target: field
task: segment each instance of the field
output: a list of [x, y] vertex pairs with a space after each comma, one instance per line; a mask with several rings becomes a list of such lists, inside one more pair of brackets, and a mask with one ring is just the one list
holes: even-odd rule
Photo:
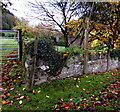
[[17, 49], [18, 45], [17, 46], [18, 43], [16, 39], [14, 38], [15, 39], [10, 39], [0, 38], [0, 60], [1, 59], [6, 57], [2, 57], [1, 55], [6, 55], [10, 54], [13, 50]]

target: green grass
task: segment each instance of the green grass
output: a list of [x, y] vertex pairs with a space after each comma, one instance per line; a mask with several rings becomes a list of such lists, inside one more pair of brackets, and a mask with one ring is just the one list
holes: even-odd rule
[[[2, 44], [16, 43], [19, 43], [15, 40], [17, 39], [0, 39], [0, 43], [0, 48], [5, 48], [6, 47], [10, 48], [11, 47], [17, 47], [19, 45], [1, 45]], [[13, 51], [15, 49], [3, 49], [1, 50], [0, 51]], [[0, 55], [6, 55], [10, 53], [11, 52], [4, 52], [6, 53], [2, 52], [4, 53], [0, 53]], [[0, 58], [2, 58], [1, 56]]]
[[[91, 96], [97, 96], [101, 91], [105, 89], [106, 85], [113, 81], [118, 80], [116, 79], [120, 78], [119, 73], [120, 75], [120, 70], [110, 71], [102, 73], [98, 73], [88, 74], [78, 75], [75, 77], [68, 78], [62, 79], [58, 79], [54, 81], [44, 83], [38, 86], [36, 86], [31, 89], [29, 89], [29, 91], [24, 90], [25, 86], [26, 86], [25, 84], [21, 84], [21, 81], [23, 81], [24, 77], [18, 79], [14, 79], [14, 78], [16, 75], [17, 74], [21, 74], [22, 77], [23, 73], [23, 68], [18, 65], [14, 65], [16, 66], [13, 66], [11, 72], [11, 76], [9, 75], [12, 79], [14, 82], [14, 83], [13, 87], [9, 88], [8, 91], [11, 94], [8, 99], [11, 101], [13, 101], [12, 105], [8, 105], [8, 106], [3, 105], [3, 110], [52, 110], [58, 101], [59, 100], [63, 99], [64, 102], [70, 102], [71, 96], [73, 102], [80, 102], [80, 99], [86, 99], [90, 100], [86, 103], [90, 104], [92, 100]], [[109, 105], [105, 107], [101, 105], [100, 106], [96, 107], [101, 109], [104, 108], [112, 109], [114, 108], [110, 106], [112, 105]], [[23, 98], [23, 99], [12, 98], [16, 95], [18, 95], [18, 98], [19, 98], [22, 96], [26, 97], [27, 95], [29, 98], [30, 99]], [[115, 102], [113, 99], [112, 103], [115, 104]], [[99, 95], [96, 99], [100, 99]], [[86, 91], [89, 91], [89, 93], [86, 93]], [[22, 101], [22, 104], [20, 104], [20, 101]], [[14, 88], [12, 91], [11, 88]]]
[[65, 47], [63, 46], [54, 46], [56, 51], [63, 52], [65, 52]]
[[[53, 46], [56, 48], [54, 49], [60, 52], [66, 52], [73, 53], [74, 52], [79, 53], [83, 53], [83, 49], [79, 48], [81, 47], [77, 45], [76, 46], [72, 46], [72, 44], [70, 47], [66, 48], [63, 46]], [[106, 50], [96, 50], [90, 49], [89, 52], [102, 52]]]

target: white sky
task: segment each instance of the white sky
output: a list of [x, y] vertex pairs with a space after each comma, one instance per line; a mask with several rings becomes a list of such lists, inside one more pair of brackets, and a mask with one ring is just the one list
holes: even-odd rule
[[[30, 25], [34, 26], [42, 22], [44, 22], [37, 19], [35, 19], [36, 16], [37, 18], [38, 14], [32, 13], [31, 8], [30, 10], [30, 6], [28, 6], [28, 1], [34, 3], [35, 3], [35, 0], [10, 0], [10, 1], [12, 4], [13, 5], [9, 7], [9, 9], [16, 17], [21, 18], [23, 17], [24, 18], [27, 20], [28, 20]], [[46, 2], [50, 0], [48, 0], [40, 0], [40, 2]], [[60, 17], [59, 14], [58, 17]], [[34, 18], [32, 17], [33, 15], [34, 17]], [[47, 24], [49, 24], [48, 22]]]
[[27, 1], [35, 2], [33, 1], [35, 0], [11, 0], [10, 1], [12, 4], [13, 5], [9, 7], [9, 9], [16, 17], [20, 18], [24, 17], [22, 18], [28, 19], [28, 20], [31, 26], [32, 24], [33, 26], [39, 23], [40, 21], [37, 20], [29, 17], [31, 17], [30, 13], [31, 15], [30, 11], [29, 7], [30, 8], [28, 5], [28, 2]]
[[[20, 18], [24, 17], [23, 18], [28, 20], [30, 25], [34, 26], [44, 21], [41, 21], [37, 19], [34, 18], [38, 16], [38, 15], [34, 13], [33, 14], [30, 8], [30, 6], [28, 6], [28, 2], [36, 3], [35, 0], [11, 0], [9, 1], [13, 4], [9, 7], [9, 9], [16, 17]], [[46, 2], [50, 0], [48, 0], [40, 0], [40, 2]]]

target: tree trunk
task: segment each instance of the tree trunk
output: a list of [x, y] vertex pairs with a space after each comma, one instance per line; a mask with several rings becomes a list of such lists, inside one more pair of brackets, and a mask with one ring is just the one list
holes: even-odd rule
[[88, 31], [89, 25], [89, 18], [86, 18], [85, 23], [85, 30], [84, 43], [84, 60], [83, 73], [88, 73], [88, 37], [89, 35]]
[[108, 38], [108, 43], [106, 44], [108, 44], [107, 57], [107, 66], [106, 71], [110, 70], [109, 69], [110, 63], [110, 49], [112, 49], [112, 40], [109, 36]]
[[68, 36], [65, 32], [64, 36], [65, 42], [65, 47], [69, 47], [68, 38]]
[[110, 49], [108, 49], [107, 52], [107, 66], [106, 71], [110, 70], [109, 69], [110, 63]]
[[[120, 69], [120, 55], [118, 55], [118, 69]], [[120, 50], [118, 50], [119, 52], [120, 54]]]

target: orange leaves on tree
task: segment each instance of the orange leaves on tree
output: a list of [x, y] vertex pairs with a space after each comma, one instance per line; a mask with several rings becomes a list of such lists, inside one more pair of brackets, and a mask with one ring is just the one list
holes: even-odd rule
[[79, 31], [80, 31], [82, 27], [81, 27], [83, 20], [84, 19], [79, 19], [81, 20], [72, 20], [68, 22], [66, 22], [68, 23], [63, 26], [66, 27], [69, 29], [69, 32], [71, 36], [75, 36], [78, 32]]

